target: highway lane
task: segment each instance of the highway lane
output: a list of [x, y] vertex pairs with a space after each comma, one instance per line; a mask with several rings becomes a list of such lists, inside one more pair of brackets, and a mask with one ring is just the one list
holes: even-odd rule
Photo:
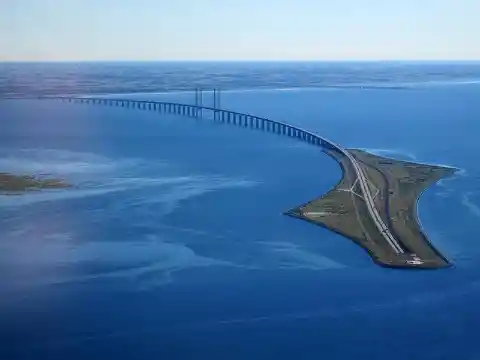
[[354, 167], [357, 176], [359, 180], [360, 185], [368, 211], [377, 228], [380, 232], [397, 254], [402, 254], [405, 252], [401, 246], [390, 231], [388, 227], [384, 222], [375, 206], [374, 201], [368, 186], [368, 180], [365, 175], [360, 165], [353, 155], [349, 153], [347, 149], [340, 148], [345, 156], [347, 156], [350, 161]]

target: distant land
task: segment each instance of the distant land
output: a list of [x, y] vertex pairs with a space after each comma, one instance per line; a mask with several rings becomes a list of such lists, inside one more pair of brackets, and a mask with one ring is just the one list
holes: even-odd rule
[[71, 187], [70, 184], [60, 179], [48, 177], [29, 175], [18, 175], [7, 173], [0, 173], [0, 194], [7, 195], [16, 195], [31, 191], [37, 191], [43, 189], [58, 189]]

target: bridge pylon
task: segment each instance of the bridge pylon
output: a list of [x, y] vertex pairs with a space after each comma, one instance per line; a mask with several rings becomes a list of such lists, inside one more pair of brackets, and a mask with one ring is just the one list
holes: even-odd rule
[[195, 88], [195, 117], [199, 117], [202, 118], [203, 116], [203, 91], [201, 88]]
[[[194, 95], [195, 93], [195, 117], [202, 118], [203, 118], [203, 107], [204, 109], [203, 94], [204, 90], [201, 88], [195, 88]], [[213, 88], [213, 107], [212, 105], [214, 116], [214, 120], [218, 120], [218, 111], [221, 107], [220, 102], [221, 99], [220, 94], [221, 94], [220, 89], [216, 88]]]
[[220, 101], [220, 89], [213, 88], [213, 100], [214, 116], [214, 120], [218, 120], [218, 112], [217, 110], [221, 108]]

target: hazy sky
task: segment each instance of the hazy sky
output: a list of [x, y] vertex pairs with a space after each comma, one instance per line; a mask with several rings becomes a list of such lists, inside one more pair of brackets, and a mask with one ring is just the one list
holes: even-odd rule
[[0, 60], [139, 60], [280, 59], [330, 60], [335, 59], [355, 60], [376, 59], [480, 59], [480, 0], [174, 0], [0, 0]]

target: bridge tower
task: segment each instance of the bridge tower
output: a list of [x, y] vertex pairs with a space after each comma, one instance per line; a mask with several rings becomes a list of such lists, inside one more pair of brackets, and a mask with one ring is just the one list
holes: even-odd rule
[[[195, 107], [194, 111], [195, 117], [203, 118], [203, 108], [204, 104], [203, 99], [203, 89], [199, 88], [195, 88]], [[211, 105], [207, 107], [213, 108], [214, 117], [214, 121], [218, 119], [218, 110], [221, 108], [220, 103], [220, 89], [214, 88], [213, 91], [213, 106]]]
[[196, 88], [195, 91], [195, 116], [198, 117], [202, 118], [203, 116], [203, 108], [202, 110], [203, 102], [203, 90], [199, 88]]
[[220, 89], [213, 88], [213, 100], [214, 116], [214, 120], [217, 120], [218, 116], [218, 112], [217, 110], [221, 108], [220, 101]]

